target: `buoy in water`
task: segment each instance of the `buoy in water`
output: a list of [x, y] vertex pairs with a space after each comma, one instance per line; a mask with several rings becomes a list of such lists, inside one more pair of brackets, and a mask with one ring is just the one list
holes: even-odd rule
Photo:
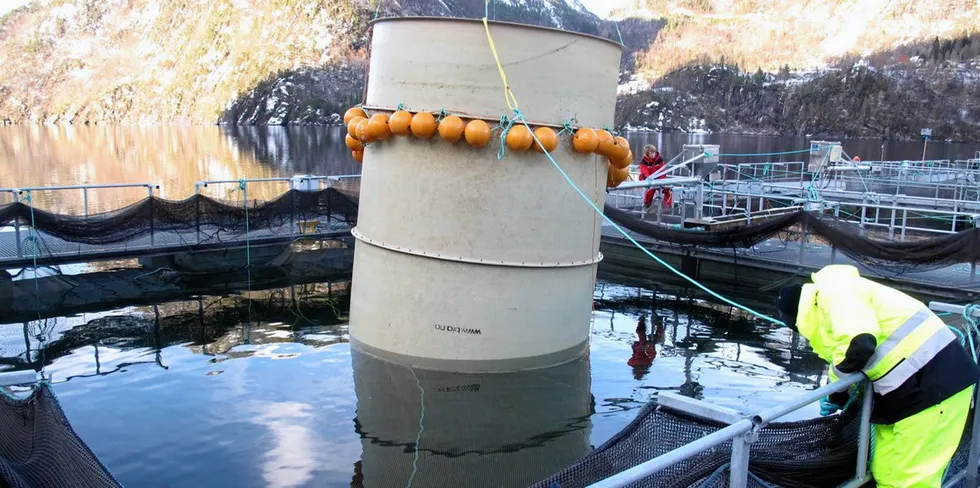
[[429, 139], [436, 133], [436, 125], [435, 118], [431, 113], [425, 112], [419, 112], [413, 116], [411, 124], [411, 132], [417, 137], [423, 139]]
[[573, 150], [579, 153], [593, 153], [596, 149], [598, 144], [598, 140], [596, 132], [590, 128], [580, 128], [575, 133], [572, 139]]
[[343, 118], [345, 125], [349, 124], [351, 120], [357, 117], [367, 118], [366, 113], [359, 107], [352, 107], [346, 111]]
[[598, 142], [597, 147], [595, 150], [596, 154], [602, 155], [608, 157], [612, 155], [611, 152], [615, 143], [612, 134], [605, 130], [599, 129], [596, 133]]
[[506, 144], [511, 150], [519, 152], [525, 151], [530, 148], [533, 141], [530, 131], [523, 125], [514, 124], [510, 129], [506, 137]]
[[484, 120], [474, 119], [467, 123], [464, 132], [465, 139], [472, 147], [481, 148], [487, 146], [490, 140], [491, 135], [491, 131], [488, 124]]
[[411, 123], [413, 117], [411, 113], [403, 110], [400, 110], [393, 113], [389, 119], [388, 123], [389, 129], [394, 135], [403, 136], [408, 136], [411, 132]]
[[370, 137], [376, 140], [386, 140], [392, 135], [388, 125], [388, 116], [384, 114], [375, 114], [369, 119], [368, 130]]
[[534, 142], [534, 149], [538, 152], [552, 152], [557, 147], [558, 141], [558, 137], [554, 130], [548, 127], [540, 127], [534, 130], [534, 134], [540, 143]]
[[464, 129], [464, 122], [457, 115], [450, 115], [440, 120], [438, 127], [438, 131], [441, 138], [447, 142], [454, 143], [458, 141], [462, 138]]

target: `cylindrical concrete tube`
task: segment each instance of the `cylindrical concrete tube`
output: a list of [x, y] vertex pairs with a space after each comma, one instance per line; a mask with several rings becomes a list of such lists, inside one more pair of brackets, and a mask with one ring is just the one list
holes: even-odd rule
[[[436, 138], [394, 137], [367, 147], [362, 171], [350, 321], [354, 347], [395, 362], [423, 368], [461, 372], [501, 372], [547, 367], [572, 360], [587, 351], [592, 294], [599, 255], [600, 218], [541, 153], [506, 151], [498, 161], [499, 140], [482, 150]], [[505, 103], [504, 92], [482, 23], [464, 20], [400, 18], [375, 23], [366, 106], [393, 108], [402, 103], [407, 110], [438, 110], [480, 117], [513, 116]], [[527, 120], [558, 125], [575, 117], [580, 125], [598, 127], [612, 125], [621, 46], [603, 39], [556, 30], [492, 22], [490, 29], [511, 87]], [[574, 153], [566, 134], [553, 154], [570, 179], [597, 205], [602, 205], [606, 172], [606, 158]]]

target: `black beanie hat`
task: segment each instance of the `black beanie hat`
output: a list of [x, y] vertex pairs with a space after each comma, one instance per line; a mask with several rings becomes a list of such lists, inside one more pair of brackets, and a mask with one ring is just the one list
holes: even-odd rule
[[795, 322], [799, 307], [802, 289], [802, 285], [797, 284], [786, 286], [780, 289], [777, 301], [777, 308], [782, 316], [784, 321], [791, 325]]

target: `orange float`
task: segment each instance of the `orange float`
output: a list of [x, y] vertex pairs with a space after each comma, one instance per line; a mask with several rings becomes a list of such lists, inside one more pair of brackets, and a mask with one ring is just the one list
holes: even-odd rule
[[395, 135], [402, 136], [408, 136], [411, 132], [411, 123], [413, 117], [411, 113], [400, 109], [392, 114], [388, 121], [389, 130]]
[[354, 160], [360, 163], [363, 162], [364, 150], [362, 149], [360, 150], [355, 150], [351, 152], [352, 156]]
[[376, 140], [387, 140], [391, 135], [388, 123], [388, 116], [384, 114], [375, 114], [369, 119], [368, 130], [367, 128], [370, 137]]
[[449, 115], [441, 120], [438, 125], [438, 131], [441, 138], [447, 142], [454, 143], [458, 141], [462, 138], [465, 126], [464, 122], [457, 115]]
[[633, 160], [633, 155], [632, 151], [629, 151], [626, 156], [622, 158], [617, 160], [609, 159], [610, 164], [617, 169], [626, 169], [632, 164]]
[[360, 119], [357, 123], [355, 128], [356, 134], [356, 138], [365, 144], [369, 143], [374, 142], [375, 139], [372, 135], [370, 128], [370, 121], [367, 119]]
[[417, 137], [424, 139], [429, 139], [436, 133], [436, 123], [435, 118], [431, 113], [425, 112], [421, 112], [414, 115], [411, 122], [411, 132]]
[[357, 116], [353, 118], [348, 122], [347, 121], [347, 126], [348, 134], [357, 139], [356, 127], [358, 123], [362, 120], [367, 120], [366, 117]]
[[612, 173], [612, 187], [617, 187], [629, 178], [629, 173], [628, 169], [618, 169], [610, 166], [608, 170]]
[[484, 120], [474, 119], [467, 123], [464, 132], [464, 136], [467, 142], [473, 147], [480, 148], [487, 146], [490, 140], [491, 132], [489, 125]]
[[506, 137], [506, 144], [511, 150], [519, 152], [525, 151], [531, 147], [533, 140], [531, 133], [525, 125], [518, 125], [514, 124], [509, 130]]
[[609, 157], [615, 143], [612, 134], [605, 130], [598, 130], [596, 133], [598, 141], [597, 149], [596, 147], [595, 151], [597, 154]]
[[607, 164], [607, 174], [606, 187], [609, 188], [613, 188], [614, 186], [613, 182], [614, 180], [613, 179], [615, 168], [610, 165]]
[[361, 142], [349, 134], [345, 136], [345, 142], [347, 147], [352, 151], [363, 149]]
[[540, 143], [534, 143], [534, 149], [538, 152], [552, 152], [557, 147], [558, 141], [558, 137], [553, 129], [546, 127], [540, 127], [534, 130], [534, 134]]
[[596, 132], [590, 128], [580, 128], [575, 133], [572, 140], [573, 149], [579, 153], [593, 153], [596, 149], [598, 144], [598, 140]]
[[620, 137], [615, 137], [612, 146], [609, 150], [609, 158], [613, 161], [618, 162], [623, 159], [629, 154], [630, 150], [628, 141], [624, 138]]
[[345, 125], [349, 124], [351, 120], [357, 117], [367, 118], [366, 113], [359, 107], [352, 107], [346, 111], [343, 118]]

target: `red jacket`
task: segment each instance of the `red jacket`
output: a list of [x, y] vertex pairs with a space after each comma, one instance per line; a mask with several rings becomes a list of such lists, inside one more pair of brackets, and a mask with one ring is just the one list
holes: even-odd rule
[[[662, 169], [666, 165], [660, 153], [656, 152], [652, 158], [644, 156], [639, 166], [640, 178], [640, 182], [646, 179]], [[662, 174], [656, 179], [662, 179], [666, 178], [666, 174]]]

